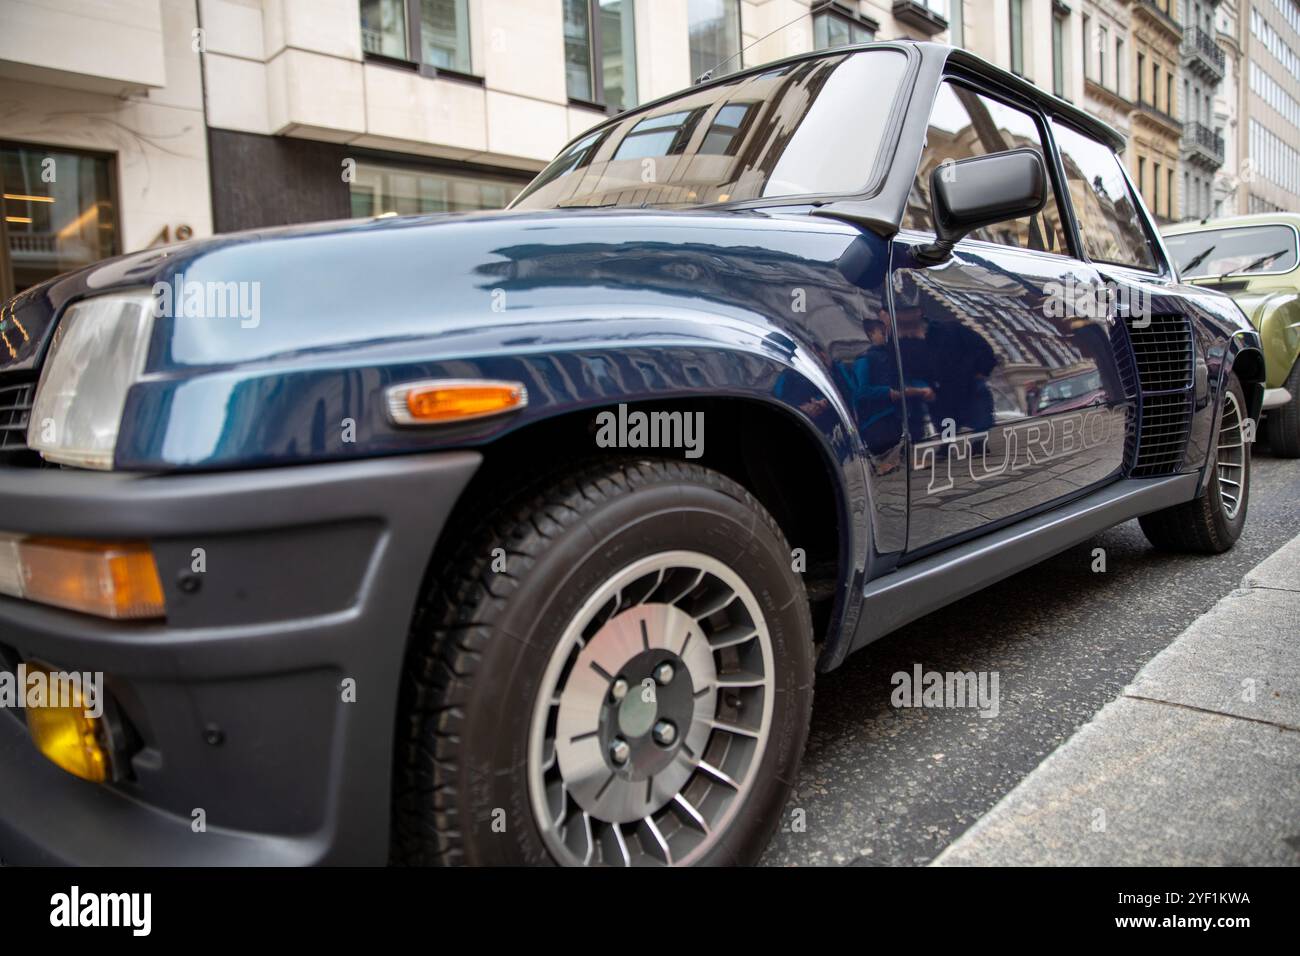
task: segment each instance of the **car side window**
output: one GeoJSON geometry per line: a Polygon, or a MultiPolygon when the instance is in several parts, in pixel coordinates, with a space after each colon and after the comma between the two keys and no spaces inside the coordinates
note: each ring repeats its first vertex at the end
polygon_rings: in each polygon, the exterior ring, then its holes
{"type": "MultiPolygon", "coordinates": [[[[905,228],[926,231],[933,230],[930,196],[930,173],[942,163],[1024,147],[1035,149],[1046,161],[1039,124],[1032,114],[981,94],[959,83],[946,80],[941,86],[931,114],[925,147],[909,199],[903,222],[905,228]]],[[[1069,254],[1059,207],[1053,189],[1043,210],[1034,216],[995,224],[971,233],[970,238],[1022,248],[1069,254]]]]}
{"type": "Polygon", "coordinates": [[[1091,260],[1131,266],[1152,271],[1156,270],[1156,261],[1150,240],[1143,228],[1141,215],[1131,190],[1123,174],[1120,160],[1110,147],[1054,120],[1051,128],[1059,149],[1067,183],[1086,254],[1091,260]]]}

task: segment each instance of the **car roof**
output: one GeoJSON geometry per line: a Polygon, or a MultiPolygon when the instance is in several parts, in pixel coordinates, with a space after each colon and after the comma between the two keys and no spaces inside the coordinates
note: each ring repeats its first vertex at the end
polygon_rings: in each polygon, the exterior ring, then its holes
{"type": "Polygon", "coordinates": [[[726,74],[638,105],[593,126],[571,139],[557,155],[562,154],[570,145],[586,138],[596,131],[624,120],[627,116],[653,109],[678,98],[684,93],[732,82],[737,79],[770,71],[786,64],[876,49],[904,50],[913,47],[925,58],[942,58],[967,72],[1014,91],[1033,102],[1049,114],[1066,120],[1081,130],[1104,142],[1116,151],[1123,151],[1126,144],[1125,136],[1113,127],[1063,99],[1046,92],[1022,77],[1001,68],[968,50],[934,42],[902,38],[895,40],[847,45],[793,55],[726,74]]]}
{"type": "Polygon", "coordinates": [[[1268,225],[1278,225],[1289,226],[1300,229],[1300,214],[1285,212],[1264,213],[1225,217],[1174,224],[1161,230],[1162,235],[1169,236],[1236,227],[1268,225]]]}

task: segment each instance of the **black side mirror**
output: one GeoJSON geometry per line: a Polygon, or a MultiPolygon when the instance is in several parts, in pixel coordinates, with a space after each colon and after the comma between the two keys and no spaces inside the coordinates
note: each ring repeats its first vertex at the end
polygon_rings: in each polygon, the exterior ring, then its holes
{"type": "Polygon", "coordinates": [[[932,213],[936,232],[936,241],[917,248],[916,255],[921,261],[936,263],[946,259],[957,242],[971,231],[1000,222],[1017,219],[1039,212],[1045,205],[1048,193],[1047,173],[1042,158],[1035,149],[1021,148],[942,164],[932,171],[930,180],[932,213]]]}

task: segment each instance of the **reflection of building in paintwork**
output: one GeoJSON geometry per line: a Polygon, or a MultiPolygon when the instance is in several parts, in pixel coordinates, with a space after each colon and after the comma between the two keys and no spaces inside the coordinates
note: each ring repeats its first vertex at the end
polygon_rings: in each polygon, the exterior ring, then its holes
{"type": "Polygon", "coordinates": [[[932,303],[925,308],[928,315],[950,315],[986,339],[999,360],[990,382],[1000,417],[1021,417],[1030,405],[1029,395],[1048,381],[1096,368],[1047,316],[1041,299],[1030,300],[1025,286],[1012,275],[980,266],[950,264],[943,267],[913,272],[916,282],[932,303]]]}

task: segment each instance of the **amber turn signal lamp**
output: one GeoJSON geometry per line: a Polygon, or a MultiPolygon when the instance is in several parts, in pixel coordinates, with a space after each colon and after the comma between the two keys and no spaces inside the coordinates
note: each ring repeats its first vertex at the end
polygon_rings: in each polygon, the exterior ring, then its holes
{"type": "Polygon", "coordinates": [[[32,601],[112,619],[138,619],[161,618],[166,614],[161,582],[152,552],[144,542],[105,542],[50,538],[7,538],[0,543],[0,592],[32,601]]]}
{"type": "Polygon", "coordinates": [[[467,421],[501,414],[524,407],[527,403],[527,391],[523,383],[496,381],[456,381],[445,380],[406,384],[388,389],[388,405],[391,420],[398,425],[429,425],[467,421]]]}
{"type": "Polygon", "coordinates": [[[25,665],[28,672],[38,671],[46,674],[47,686],[53,687],[62,684],[68,692],[68,699],[48,702],[40,706],[26,706],[24,710],[30,736],[39,752],[57,766],[75,776],[96,783],[104,783],[110,776],[110,756],[103,745],[99,718],[87,715],[88,705],[79,689],[63,682],[49,669],[29,662],[25,665]]]}

